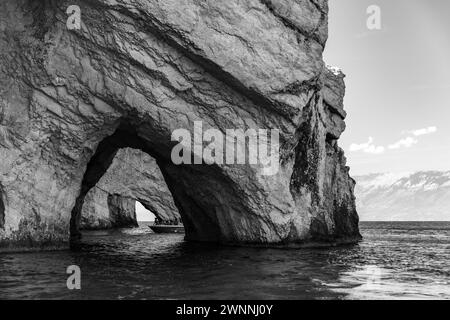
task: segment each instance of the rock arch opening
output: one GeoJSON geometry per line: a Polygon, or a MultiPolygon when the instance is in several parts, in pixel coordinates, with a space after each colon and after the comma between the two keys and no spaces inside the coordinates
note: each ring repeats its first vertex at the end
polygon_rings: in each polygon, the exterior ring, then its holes
{"type": "Polygon", "coordinates": [[[5,224],[5,208],[4,199],[3,201],[4,194],[3,189],[1,183],[0,185],[0,229],[3,229],[5,224]]]}
{"type": "Polygon", "coordinates": [[[144,221],[155,220],[156,215],[156,222],[162,224],[179,224],[181,220],[179,212],[174,203],[173,198],[167,186],[163,176],[154,158],[140,150],[125,148],[118,151],[110,167],[93,188],[88,192],[82,208],[81,229],[86,230],[92,230],[118,228],[130,228],[139,226],[138,212],[142,216],[142,211],[149,212],[144,217],[144,221]]]}
{"type": "MultiPolygon", "coordinates": [[[[177,172],[170,172],[172,165],[170,161],[153,150],[149,142],[141,138],[130,125],[120,125],[118,129],[111,135],[102,140],[98,145],[96,151],[90,160],[84,174],[79,194],[71,213],[70,232],[72,241],[80,239],[81,235],[80,230],[93,222],[88,220],[83,222],[83,212],[86,202],[94,201],[97,193],[106,198],[106,205],[110,218],[114,223],[97,223],[93,229],[107,227],[137,226],[135,204],[138,200],[146,209],[154,213],[157,221],[167,224],[174,224],[183,223],[194,240],[211,240],[218,241],[220,236],[219,227],[205,213],[203,208],[196,201],[185,194],[182,188],[178,187],[177,172]],[[136,152],[147,155],[147,166],[140,172],[157,182],[155,186],[142,186],[143,190],[130,194],[121,194],[121,192],[110,192],[97,185],[114,163],[114,159],[122,153],[121,158],[136,156],[136,152]],[[195,220],[191,217],[192,213],[196,216],[195,220]],[[154,193],[154,197],[144,195],[149,195],[154,193]],[[198,237],[199,233],[203,237],[198,237]]],[[[120,177],[115,177],[117,183],[121,183],[120,177]]],[[[123,165],[128,164],[127,159],[123,159],[123,165]]]]}
{"type": "MultiPolygon", "coordinates": [[[[120,153],[120,150],[140,150],[150,155],[145,141],[138,137],[136,133],[128,126],[121,125],[112,135],[107,137],[100,142],[95,153],[90,160],[87,166],[82,182],[80,192],[76,200],[75,205],[71,213],[70,230],[72,240],[77,239],[81,237],[80,229],[94,229],[137,226],[136,218],[135,203],[136,199],[118,192],[109,186],[105,189],[106,185],[114,182],[121,183],[120,177],[111,177],[102,183],[102,178],[105,178],[109,169],[113,169],[114,165],[113,163],[120,153]]],[[[113,175],[118,172],[112,172],[113,175]]],[[[122,166],[127,164],[122,163],[122,166]]]]}
{"type": "Polygon", "coordinates": [[[166,185],[164,180],[158,180],[154,180],[156,187],[161,189],[159,192],[154,189],[149,190],[154,192],[152,192],[151,197],[141,198],[143,197],[138,197],[136,201],[138,208],[138,206],[147,212],[147,216],[154,217],[154,222],[158,224],[172,225],[183,224],[179,211],[174,202],[172,195],[168,189],[166,185]]]}

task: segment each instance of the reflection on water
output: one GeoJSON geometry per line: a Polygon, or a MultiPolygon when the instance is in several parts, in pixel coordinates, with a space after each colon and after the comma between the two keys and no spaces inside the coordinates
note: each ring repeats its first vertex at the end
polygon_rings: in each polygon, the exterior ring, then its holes
{"type": "Polygon", "coordinates": [[[365,239],[357,245],[325,249],[271,249],[226,247],[184,242],[181,234],[154,234],[145,226],[137,229],[107,232],[91,232],[86,235],[80,248],[74,251],[4,254],[0,254],[0,298],[59,299],[242,299],[377,299],[393,298],[424,299],[430,298],[450,299],[450,223],[362,223],[360,228],[365,239]],[[66,288],[66,268],[70,265],[78,265],[81,269],[81,291],[71,291],[66,288]]]}

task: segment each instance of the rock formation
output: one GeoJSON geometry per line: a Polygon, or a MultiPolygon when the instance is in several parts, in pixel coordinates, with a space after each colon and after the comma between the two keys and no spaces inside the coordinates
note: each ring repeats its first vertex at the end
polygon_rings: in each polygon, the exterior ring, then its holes
{"type": "Polygon", "coordinates": [[[137,227],[138,225],[135,206],[136,200],[116,194],[112,194],[97,187],[93,187],[88,193],[85,199],[83,206],[80,225],[80,230],[102,230],[118,228],[130,228],[137,227]]]}
{"type": "Polygon", "coordinates": [[[135,207],[135,201],[139,201],[144,207],[152,212],[161,223],[168,224],[176,224],[182,221],[159,168],[153,158],[139,150],[127,149],[120,149],[108,170],[96,185],[88,193],[84,202],[81,217],[81,229],[104,229],[120,227],[132,227],[137,226],[135,207]],[[122,209],[117,211],[117,203],[122,209]]]}
{"type": "Polygon", "coordinates": [[[354,182],[349,176],[343,152],[337,145],[337,140],[344,129],[343,95],[344,85],[342,73],[326,69],[322,56],[327,37],[327,20],[328,6],[326,0],[231,0],[227,1],[159,0],[2,0],[0,6],[0,182],[4,221],[0,232],[1,246],[45,247],[66,246],[70,237],[77,239],[82,205],[86,196],[107,170],[118,150],[126,147],[143,150],[156,160],[183,220],[187,240],[264,245],[291,245],[330,244],[357,241],[360,237],[353,193],[354,182]],[[278,173],[264,176],[259,165],[248,164],[176,165],[171,161],[172,132],[177,129],[192,130],[194,121],[201,121],[204,128],[213,128],[224,132],[228,129],[279,129],[280,141],[278,173]],[[79,6],[81,15],[81,29],[68,30],[66,9],[72,5],[79,6]]]}

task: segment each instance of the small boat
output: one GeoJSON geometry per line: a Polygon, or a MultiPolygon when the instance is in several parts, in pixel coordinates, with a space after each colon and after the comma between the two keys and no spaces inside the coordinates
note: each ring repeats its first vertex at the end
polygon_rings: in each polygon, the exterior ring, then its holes
{"type": "Polygon", "coordinates": [[[153,225],[148,227],[156,233],[183,233],[185,232],[184,227],[183,225],[153,225]]]}

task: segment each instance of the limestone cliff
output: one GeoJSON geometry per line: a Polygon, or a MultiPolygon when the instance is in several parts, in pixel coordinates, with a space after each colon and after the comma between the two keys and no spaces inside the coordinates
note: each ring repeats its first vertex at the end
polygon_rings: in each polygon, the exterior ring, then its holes
{"type": "Polygon", "coordinates": [[[45,246],[66,245],[70,235],[76,239],[84,199],[108,169],[118,149],[127,147],[141,150],[154,158],[162,173],[186,228],[186,240],[244,244],[283,245],[331,244],[357,241],[360,237],[353,193],[354,182],[349,176],[342,150],[336,144],[344,128],[343,94],[344,90],[343,74],[326,69],[322,57],[327,35],[327,0],[231,0],[227,1],[163,0],[3,0],[0,4],[0,219],[1,246],[45,246]],[[279,171],[274,175],[262,175],[259,166],[247,164],[175,165],[171,160],[172,132],[180,127],[192,131],[194,121],[202,121],[204,128],[214,128],[224,133],[228,129],[277,129],[280,135],[279,171]],[[81,8],[81,29],[68,30],[66,10],[71,4],[81,8]]]}
{"type": "Polygon", "coordinates": [[[109,168],[94,188],[89,191],[84,202],[81,217],[81,229],[104,229],[118,227],[130,227],[137,226],[135,207],[135,201],[139,201],[144,207],[152,212],[161,223],[168,224],[176,224],[181,222],[181,218],[159,168],[153,158],[139,150],[127,149],[120,149],[109,168]],[[120,206],[125,210],[115,210],[113,199],[124,204],[120,206]]]}

